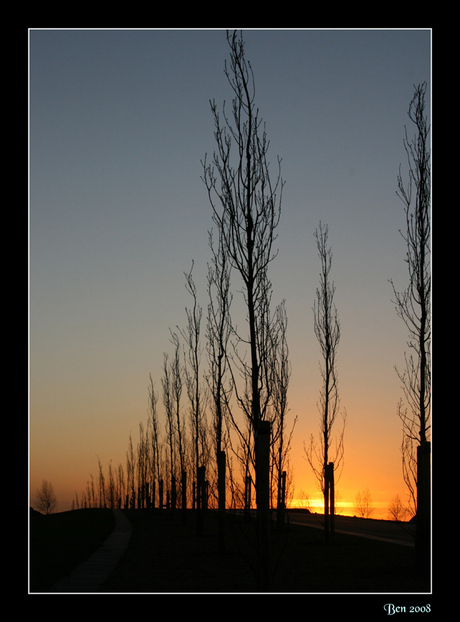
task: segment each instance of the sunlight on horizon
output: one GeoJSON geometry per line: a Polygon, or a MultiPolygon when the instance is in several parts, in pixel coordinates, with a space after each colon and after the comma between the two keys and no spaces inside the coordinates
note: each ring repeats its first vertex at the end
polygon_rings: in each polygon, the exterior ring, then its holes
{"type": "MultiPolygon", "coordinates": [[[[289,505],[287,509],[306,509],[313,513],[324,514],[324,502],[322,498],[310,499],[294,498],[289,505]]],[[[354,502],[344,501],[338,500],[335,505],[335,514],[346,516],[358,516],[356,505],[354,502]]],[[[388,503],[384,502],[373,502],[373,511],[370,517],[376,519],[390,519],[388,511],[388,503]]]]}
{"type": "MultiPolygon", "coordinates": [[[[144,30],[29,29],[29,310],[28,447],[29,503],[33,507],[43,479],[53,484],[58,512],[93,503],[100,484],[100,499],[117,476],[116,489],[124,496],[139,456],[152,456],[144,440],[151,435],[150,382],[157,397],[158,452],[162,462],[154,481],[169,479],[168,451],[178,439],[169,434],[163,387],[165,356],[171,356],[172,334],[176,329],[183,348],[191,296],[184,284],[185,271],[192,265],[198,304],[202,309],[200,383],[206,393],[206,376],[212,372],[206,352],[206,327],[209,296],[210,229],[216,226],[214,208],[203,179],[203,159],[216,148],[211,99],[218,107],[233,95],[224,73],[229,48],[224,29],[144,30]],[[134,459],[127,458],[132,443],[134,459]]],[[[328,225],[334,258],[331,276],[337,287],[337,307],[342,334],[338,355],[340,403],[348,412],[343,469],[335,462],[335,514],[359,516],[355,500],[358,490],[372,492],[372,519],[388,519],[392,499],[408,497],[401,465],[401,422],[397,410],[402,387],[394,366],[403,364],[407,329],[395,311],[389,279],[402,291],[407,278],[406,249],[400,234],[406,217],[397,193],[400,162],[405,160],[404,131],[414,83],[431,82],[431,29],[387,30],[246,29],[248,58],[254,65],[258,104],[268,129],[267,141],[287,183],[274,253],[267,278],[273,298],[270,314],[281,300],[286,301],[290,375],[287,400],[286,506],[324,514],[322,491],[304,453],[311,437],[317,440],[321,418],[317,405],[321,389],[321,350],[315,332],[313,308],[319,275],[314,231],[320,221],[328,225]]],[[[228,408],[234,421],[224,448],[227,455],[229,509],[243,502],[245,466],[240,472],[237,426],[246,429],[247,418],[234,390],[228,408]]],[[[249,351],[241,342],[238,355],[236,333],[249,340],[244,282],[236,272],[231,278],[230,359],[245,368],[249,351]]],[[[186,375],[181,373],[183,388],[177,412],[178,430],[183,423],[187,462],[193,446],[186,375]]],[[[216,504],[218,470],[213,457],[206,469],[216,504]]],[[[211,402],[203,406],[203,422],[211,429],[205,443],[214,444],[211,402]]],[[[243,393],[245,385],[232,362],[228,370],[243,393]]],[[[193,467],[187,474],[187,496],[192,497],[193,467]]],[[[275,480],[271,500],[276,508],[277,485],[275,480]]]]}

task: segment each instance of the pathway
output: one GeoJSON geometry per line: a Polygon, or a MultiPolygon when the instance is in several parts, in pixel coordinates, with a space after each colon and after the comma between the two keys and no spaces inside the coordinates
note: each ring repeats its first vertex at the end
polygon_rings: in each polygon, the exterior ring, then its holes
{"type": "Polygon", "coordinates": [[[77,567],[68,575],[58,582],[50,591],[53,593],[76,593],[97,592],[102,584],[107,580],[116,564],[120,559],[127,547],[132,533],[132,526],[121,510],[113,510],[115,518],[115,526],[109,537],[105,541],[88,559],[77,567]]]}
{"type": "MultiPolygon", "coordinates": [[[[383,541],[400,545],[413,547],[415,544],[415,525],[401,522],[354,518],[354,517],[335,515],[335,532],[350,535],[383,541]]],[[[316,514],[302,514],[293,512],[290,516],[290,522],[294,524],[306,526],[324,530],[323,516],[316,514]]]]}

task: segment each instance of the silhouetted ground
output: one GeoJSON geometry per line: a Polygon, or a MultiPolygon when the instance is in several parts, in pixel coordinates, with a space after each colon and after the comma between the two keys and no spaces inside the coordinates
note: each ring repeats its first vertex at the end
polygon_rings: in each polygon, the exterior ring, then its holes
{"type": "Polygon", "coordinates": [[[96,509],[83,509],[44,516],[37,512],[31,512],[30,521],[30,592],[49,591],[54,584],[66,574],[83,561],[102,544],[110,534],[115,524],[114,516],[112,510],[96,509]]]}
{"type": "MultiPolygon", "coordinates": [[[[218,551],[217,522],[214,512],[208,513],[204,536],[197,536],[195,519],[192,512],[188,513],[186,526],[181,521],[179,512],[172,522],[168,513],[151,515],[146,511],[132,511],[126,513],[133,525],[133,533],[128,550],[103,589],[110,592],[257,592],[254,525],[246,523],[242,517],[228,517],[226,531],[226,550],[223,555],[218,551]]],[[[333,544],[325,546],[322,531],[291,524],[283,534],[273,534],[272,547],[271,592],[295,592],[347,592],[426,592],[430,590],[429,579],[425,580],[417,570],[413,548],[341,534],[335,534],[333,544]]]]}
{"type": "MultiPolygon", "coordinates": [[[[196,536],[195,514],[189,510],[185,526],[178,511],[173,519],[168,512],[134,510],[125,512],[134,527],[128,548],[101,592],[119,593],[146,592],[164,593],[179,592],[207,592],[240,593],[257,592],[254,525],[246,523],[242,517],[228,516],[226,528],[226,550],[222,555],[218,548],[216,515],[212,512],[207,513],[204,535],[196,536]]],[[[325,547],[322,531],[290,524],[283,534],[272,534],[271,591],[281,593],[292,592],[315,593],[389,593],[429,592],[429,580],[422,577],[416,566],[413,548],[336,533],[333,544],[325,547]]],[[[31,520],[31,591],[49,591],[58,579],[82,561],[104,541],[114,525],[111,510],[79,510],[31,520]]]]}

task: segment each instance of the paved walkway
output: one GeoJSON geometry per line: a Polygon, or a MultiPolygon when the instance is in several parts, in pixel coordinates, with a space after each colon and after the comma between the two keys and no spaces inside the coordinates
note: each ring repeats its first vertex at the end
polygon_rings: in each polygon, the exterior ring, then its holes
{"type": "MultiPolygon", "coordinates": [[[[399,523],[395,521],[383,521],[368,519],[358,519],[339,515],[335,515],[335,533],[339,533],[381,541],[387,542],[404,546],[415,547],[415,526],[408,523],[399,523]]],[[[322,530],[324,530],[323,515],[307,514],[297,515],[293,513],[289,520],[293,524],[306,526],[322,530]]]]}
{"type": "Polygon", "coordinates": [[[116,564],[120,559],[127,547],[132,533],[132,526],[130,522],[124,515],[122,510],[113,510],[116,523],[112,532],[102,545],[89,558],[56,584],[50,591],[54,593],[76,593],[98,592],[101,585],[107,580],[116,564]]]}

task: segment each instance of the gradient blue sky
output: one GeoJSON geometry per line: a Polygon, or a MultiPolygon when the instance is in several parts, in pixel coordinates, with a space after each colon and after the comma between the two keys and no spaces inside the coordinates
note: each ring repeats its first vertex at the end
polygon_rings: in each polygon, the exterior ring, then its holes
{"type": "MultiPolygon", "coordinates": [[[[224,30],[30,30],[30,484],[32,495],[43,478],[52,481],[62,510],[69,508],[72,497],[83,490],[90,473],[97,474],[97,454],[104,465],[124,463],[129,434],[136,440],[139,421],[146,421],[149,372],[159,389],[163,352],[170,352],[169,327],[184,326],[187,298],[183,274],[195,262],[194,274],[202,306],[206,307],[205,274],[210,255],[206,237],[212,221],[200,160],[215,147],[209,100],[230,102],[232,94],[222,70],[229,51],[224,30]]],[[[254,68],[258,106],[267,126],[272,164],[280,155],[285,186],[277,244],[280,253],[271,270],[275,301],[286,299],[289,322],[288,337],[293,369],[290,392],[291,416],[299,415],[291,456],[297,493],[318,494],[303,453],[303,441],[318,430],[319,350],[313,331],[312,309],[319,269],[313,233],[320,220],[327,225],[334,255],[332,272],[342,329],[338,359],[340,399],[348,412],[344,471],[338,487],[342,499],[352,501],[358,491],[369,487],[377,504],[386,505],[394,493],[404,494],[399,455],[401,431],[395,408],[401,393],[393,365],[402,363],[407,335],[393,308],[390,277],[401,290],[406,283],[404,242],[397,231],[405,226],[402,205],[395,193],[399,164],[407,171],[402,140],[414,84],[431,79],[431,30],[245,30],[246,53],[254,68]]]]}

